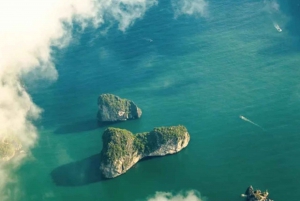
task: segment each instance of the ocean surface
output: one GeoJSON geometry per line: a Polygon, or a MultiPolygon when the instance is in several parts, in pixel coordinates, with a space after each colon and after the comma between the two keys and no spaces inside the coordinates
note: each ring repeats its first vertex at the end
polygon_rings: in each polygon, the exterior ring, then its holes
{"type": "Polygon", "coordinates": [[[49,201],[145,201],[158,191],[178,193],[193,190],[197,191],[209,201],[236,201],[243,200],[240,196],[250,184],[262,190],[268,189],[271,198],[277,201],[286,201],[299,200],[300,156],[300,11],[297,1],[277,1],[279,7],[278,11],[272,6],[275,1],[241,0],[210,0],[206,18],[199,15],[181,15],[176,17],[170,1],[160,1],[124,32],[118,30],[117,25],[95,29],[90,27],[82,31],[74,31],[74,39],[67,48],[54,51],[53,56],[59,76],[57,81],[51,83],[41,80],[32,83],[28,81],[28,89],[34,102],[43,109],[42,118],[35,123],[39,132],[39,138],[30,158],[16,172],[20,193],[11,194],[12,200],[49,201]],[[118,123],[109,126],[128,129],[134,133],[148,131],[158,126],[185,125],[192,136],[189,146],[177,154],[143,161],[139,163],[122,176],[109,180],[105,180],[99,176],[99,156],[102,146],[101,136],[106,127],[99,127],[96,122],[97,98],[102,93],[110,93],[133,100],[143,111],[142,119],[118,123]],[[263,129],[239,118],[241,114],[263,128],[263,129]],[[281,27],[282,32],[278,32],[274,27],[274,23],[281,27]]]}

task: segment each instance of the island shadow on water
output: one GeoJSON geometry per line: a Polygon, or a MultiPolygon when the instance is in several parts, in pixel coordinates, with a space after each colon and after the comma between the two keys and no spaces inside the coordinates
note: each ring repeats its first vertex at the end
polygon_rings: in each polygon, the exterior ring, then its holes
{"type": "MultiPolygon", "coordinates": [[[[68,187],[76,186],[80,186],[87,185],[91,183],[102,182],[100,181],[111,180],[106,178],[102,175],[102,174],[99,167],[100,167],[101,159],[101,154],[97,154],[79,161],[74,162],[63,165],[56,168],[51,172],[51,176],[54,183],[58,186],[70,186],[68,187]]],[[[137,168],[137,164],[145,161],[152,160],[156,158],[163,158],[160,156],[153,156],[149,157],[146,157],[142,159],[137,163],[129,169],[133,169],[137,168]]],[[[163,157],[170,156],[172,155],[167,155],[163,157]]]]}
{"type": "Polygon", "coordinates": [[[73,133],[84,132],[107,126],[108,126],[117,122],[105,122],[105,123],[97,121],[97,119],[91,119],[85,121],[64,125],[60,127],[53,132],[56,134],[68,134],[73,133]]]}
{"type": "Polygon", "coordinates": [[[108,179],[103,177],[99,168],[100,166],[101,158],[101,154],[97,154],[79,161],[74,162],[63,165],[56,168],[51,172],[51,176],[54,182],[57,186],[81,186],[86,185],[92,183],[103,181],[108,179]]]}

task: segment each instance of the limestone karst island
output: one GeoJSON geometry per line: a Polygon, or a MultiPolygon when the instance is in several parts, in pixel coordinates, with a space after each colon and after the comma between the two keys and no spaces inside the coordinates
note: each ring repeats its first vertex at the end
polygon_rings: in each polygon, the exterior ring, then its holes
{"type": "Polygon", "coordinates": [[[262,191],[258,189],[254,190],[252,186],[249,186],[246,190],[245,194],[240,195],[243,197],[245,197],[246,201],[274,201],[272,200],[268,197],[269,195],[268,191],[262,192],[262,191]]]}
{"type": "Polygon", "coordinates": [[[187,146],[190,140],[190,136],[187,130],[184,126],[180,125],[179,126],[163,127],[154,128],[153,130],[149,132],[139,133],[134,135],[129,131],[124,129],[114,128],[107,128],[104,132],[102,137],[103,141],[103,147],[101,153],[101,162],[100,169],[103,175],[107,178],[113,178],[125,173],[129,169],[140,160],[146,157],[155,156],[164,156],[164,155],[177,153],[187,146]]]}
{"type": "Polygon", "coordinates": [[[124,121],[132,119],[136,119],[141,117],[142,113],[141,109],[132,101],[131,100],[123,99],[115,95],[111,94],[103,94],[99,96],[98,101],[98,110],[97,117],[99,122],[111,122],[124,121]]]}

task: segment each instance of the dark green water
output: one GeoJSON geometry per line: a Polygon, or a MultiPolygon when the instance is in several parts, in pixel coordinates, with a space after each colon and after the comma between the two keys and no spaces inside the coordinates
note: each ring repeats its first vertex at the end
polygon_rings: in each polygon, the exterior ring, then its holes
{"type": "Polygon", "coordinates": [[[248,185],[268,190],[274,200],[297,200],[300,196],[298,189],[300,172],[300,142],[299,129],[300,117],[299,24],[296,7],[291,2],[279,2],[282,11],[271,13],[265,10],[266,4],[261,1],[252,1],[248,0],[236,1],[228,0],[222,1],[210,0],[209,5],[209,17],[181,16],[175,20],[170,3],[161,2],[147,12],[144,18],[139,20],[124,33],[112,28],[105,36],[99,35],[99,30],[87,29],[79,38],[79,42],[72,44],[66,49],[56,53],[55,60],[59,75],[57,82],[51,84],[39,83],[32,85],[29,89],[35,103],[44,109],[43,117],[37,124],[40,135],[37,146],[33,150],[33,158],[20,167],[17,174],[21,191],[15,200],[51,200],[60,201],[65,200],[80,201],[84,200],[125,201],[145,200],[157,191],[176,192],[194,189],[198,191],[210,201],[228,200],[233,201],[241,200],[240,195],[248,185]],[[153,127],[183,124],[188,128],[191,138],[189,146],[178,154],[144,161],[139,163],[125,174],[112,180],[102,180],[98,174],[99,161],[98,157],[102,147],[101,134],[106,127],[97,127],[95,120],[97,109],[97,96],[102,93],[112,93],[134,101],[143,109],[143,117],[138,120],[118,123],[111,126],[128,129],[133,132],[150,131],[153,127]],[[240,119],[238,115],[243,115],[263,127],[265,131],[240,119]],[[273,26],[273,21],[278,22],[283,30],[280,34],[273,26]],[[150,38],[154,42],[149,42],[143,38],[150,38]]]}

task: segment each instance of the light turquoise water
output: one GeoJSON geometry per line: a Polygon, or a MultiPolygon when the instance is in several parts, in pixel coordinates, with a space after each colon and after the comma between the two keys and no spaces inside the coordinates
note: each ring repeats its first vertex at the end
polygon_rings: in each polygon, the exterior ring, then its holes
{"type": "Polygon", "coordinates": [[[33,100],[44,110],[43,117],[37,124],[40,135],[38,144],[33,151],[33,159],[27,161],[18,171],[20,193],[14,195],[16,200],[71,200],[75,201],[90,200],[127,201],[144,200],[158,191],[175,192],[194,189],[212,201],[229,200],[242,200],[239,196],[248,185],[268,190],[274,200],[297,200],[300,195],[296,188],[299,184],[300,164],[298,157],[300,153],[299,139],[300,108],[299,33],[297,27],[297,9],[289,3],[279,2],[282,9],[280,13],[267,13],[263,2],[246,0],[238,1],[227,0],[222,1],[210,0],[209,5],[209,17],[182,16],[175,19],[170,3],[162,2],[148,11],[143,19],[137,21],[126,33],[122,33],[113,28],[104,36],[98,34],[100,30],[87,29],[85,33],[77,36],[79,41],[56,53],[55,60],[59,75],[58,81],[52,84],[38,83],[29,87],[33,100]],[[191,135],[191,142],[187,148],[175,155],[143,161],[123,175],[112,180],[101,180],[97,175],[98,163],[98,155],[102,147],[101,135],[105,127],[98,128],[95,121],[97,109],[97,98],[99,94],[109,92],[135,101],[143,110],[143,117],[138,120],[119,123],[113,126],[137,132],[150,131],[153,127],[182,124],[187,127],[191,135]],[[266,131],[239,119],[239,115],[243,115],[263,127],[266,131]],[[279,33],[272,25],[275,19],[281,26],[284,32],[279,33]],[[153,42],[148,41],[143,38],[151,38],[153,42]]]}

